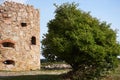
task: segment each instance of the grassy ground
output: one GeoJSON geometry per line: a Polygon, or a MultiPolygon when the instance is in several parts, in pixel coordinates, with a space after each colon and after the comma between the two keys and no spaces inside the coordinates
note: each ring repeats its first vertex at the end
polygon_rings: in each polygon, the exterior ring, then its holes
{"type": "Polygon", "coordinates": [[[24,76],[19,76],[11,77],[1,78],[0,80],[61,80],[59,75],[26,75],[24,76]]]}
{"type": "Polygon", "coordinates": [[[111,76],[112,79],[115,80],[120,80],[120,64],[119,66],[111,76]]]}
{"type": "Polygon", "coordinates": [[[120,80],[120,64],[119,67],[112,73],[102,80],[120,80]]]}
{"type": "Polygon", "coordinates": [[[47,70],[33,71],[19,72],[0,72],[0,80],[61,80],[60,75],[61,74],[66,73],[70,70],[68,69],[64,69],[60,70],[47,70]]]}
{"type": "MultiPolygon", "coordinates": [[[[42,69],[37,71],[32,71],[18,72],[0,71],[0,80],[62,80],[60,76],[62,74],[66,73],[71,69],[55,69],[51,70],[50,68],[50,70],[46,69],[42,69]]],[[[61,62],[57,63],[59,62],[55,63],[56,62],[52,63],[48,63],[44,62],[46,63],[42,63],[42,67],[46,66],[47,65],[58,64],[62,64],[65,62],[61,62]]]]}
{"type": "MultiPolygon", "coordinates": [[[[70,70],[40,70],[42,71],[37,71],[23,72],[17,72],[16,75],[17,74],[19,75],[11,76],[5,76],[7,77],[1,76],[2,72],[0,72],[0,80],[62,80],[60,76],[60,74],[68,72],[70,70]],[[25,75],[28,74],[29,73],[29,75],[25,75]],[[32,75],[33,72],[34,75],[32,75]]],[[[120,80],[120,66],[114,71],[116,72],[111,73],[113,74],[107,75],[109,76],[103,79],[104,80],[120,80]]],[[[4,74],[3,75],[11,74],[11,75],[15,73],[16,72],[3,72],[4,74]]]]}

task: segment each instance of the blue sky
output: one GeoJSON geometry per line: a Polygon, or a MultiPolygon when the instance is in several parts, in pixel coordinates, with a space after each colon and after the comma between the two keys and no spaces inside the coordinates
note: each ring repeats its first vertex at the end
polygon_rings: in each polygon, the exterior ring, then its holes
{"type": "Polygon", "coordinates": [[[35,6],[35,7],[40,9],[40,20],[41,18],[40,22],[41,26],[40,24],[41,30],[41,38],[43,34],[47,32],[47,26],[46,28],[48,21],[49,23],[49,20],[53,19],[55,14],[54,15],[55,7],[53,5],[54,3],[59,4],[61,4],[67,2],[74,2],[79,3],[79,8],[83,10],[88,12],[89,11],[90,11],[92,16],[97,18],[101,20],[99,21],[107,21],[105,22],[113,24],[111,26],[112,29],[119,29],[117,36],[119,37],[117,39],[120,43],[120,21],[119,23],[120,19],[119,21],[120,15],[120,0],[45,0],[47,1],[38,0],[37,4],[34,0],[31,0],[29,3],[35,6]]]}
{"type": "Polygon", "coordinates": [[[4,1],[12,1],[19,2],[32,5],[36,8],[38,8],[40,11],[40,22],[41,34],[41,38],[42,40],[42,35],[46,33],[47,31],[47,24],[49,21],[49,20],[53,19],[55,14],[54,15],[55,7],[52,5],[55,3],[59,5],[66,2],[70,2],[70,3],[74,2],[79,3],[79,8],[82,9],[82,10],[87,12],[90,11],[92,16],[97,18],[101,21],[107,21],[105,22],[113,24],[111,26],[112,29],[117,29],[119,30],[118,32],[118,36],[117,40],[120,42],[120,24],[119,20],[120,16],[120,8],[119,10],[120,6],[120,0],[45,0],[47,1],[39,0],[0,0],[0,3],[4,1]]]}
{"type": "Polygon", "coordinates": [[[49,20],[53,19],[55,14],[54,15],[55,7],[52,5],[55,3],[59,5],[66,2],[71,2],[69,3],[74,2],[79,3],[79,8],[87,12],[90,11],[92,16],[97,18],[101,21],[107,21],[105,22],[113,24],[111,26],[112,29],[117,29],[119,30],[117,36],[118,36],[117,40],[120,41],[120,24],[119,20],[120,16],[120,8],[119,10],[120,6],[120,0],[48,0],[44,1],[40,0],[30,0],[26,3],[33,5],[35,6],[33,7],[40,9],[40,22],[41,32],[41,36],[47,32],[47,26],[46,28],[48,21],[49,23],[49,20]]]}
{"type": "MultiPolygon", "coordinates": [[[[120,15],[120,0],[43,0],[45,1],[41,0],[13,0],[13,1],[24,2],[26,1],[26,3],[34,6],[34,7],[39,9],[40,11],[40,20],[41,36],[41,40],[44,33],[45,34],[47,31],[47,24],[49,21],[49,20],[53,19],[55,14],[54,15],[55,7],[52,5],[55,3],[59,5],[66,2],[71,2],[69,3],[74,2],[79,3],[79,8],[82,9],[82,10],[87,12],[90,11],[92,16],[97,18],[101,21],[107,21],[105,22],[113,24],[111,26],[112,29],[117,29],[119,30],[117,35],[118,37],[117,39],[120,43],[120,21],[119,23],[120,19],[119,21],[120,15]]],[[[4,0],[0,0],[0,2],[2,1],[6,1],[4,0]]]]}

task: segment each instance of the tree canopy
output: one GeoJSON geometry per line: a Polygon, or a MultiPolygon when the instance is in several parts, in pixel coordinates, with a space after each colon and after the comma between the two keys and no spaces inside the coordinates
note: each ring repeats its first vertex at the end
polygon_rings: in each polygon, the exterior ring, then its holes
{"type": "Polygon", "coordinates": [[[81,68],[85,68],[86,67],[95,69],[95,72],[99,71],[100,72],[104,72],[102,71],[113,69],[116,65],[117,67],[117,56],[119,55],[120,51],[120,46],[118,42],[116,40],[117,36],[116,35],[116,31],[110,28],[110,24],[108,24],[104,21],[102,22],[100,21],[96,18],[91,16],[89,12],[85,12],[80,9],[78,9],[78,4],[72,3],[73,4],[65,3],[59,6],[57,4],[55,12],[55,18],[49,21],[47,25],[48,29],[48,33],[44,35],[44,39],[42,41],[43,48],[42,46],[43,51],[43,55],[48,59],[53,59],[57,58],[63,60],[69,64],[71,65],[74,70],[77,70],[81,68]]]}

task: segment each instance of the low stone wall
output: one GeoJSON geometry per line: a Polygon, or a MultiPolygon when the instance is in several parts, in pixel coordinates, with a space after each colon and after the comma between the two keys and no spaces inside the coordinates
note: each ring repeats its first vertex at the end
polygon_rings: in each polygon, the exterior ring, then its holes
{"type": "Polygon", "coordinates": [[[71,66],[67,64],[53,64],[51,65],[44,66],[41,68],[46,69],[71,69],[71,66]]]}

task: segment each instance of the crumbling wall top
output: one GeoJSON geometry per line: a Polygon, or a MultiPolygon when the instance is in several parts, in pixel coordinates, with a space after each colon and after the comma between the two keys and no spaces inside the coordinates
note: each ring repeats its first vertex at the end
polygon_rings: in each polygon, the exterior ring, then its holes
{"type": "MultiPolygon", "coordinates": [[[[16,7],[21,8],[27,7],[33,9],[35,8],[31,5],[19,3],[14,2],[10,1],[12,2],[6,1],[4,3],[0,5],[0,7],[7,7],[5,6],[11,7],[18,8],[16,7]]],[[[37,8],[36,10],[38,10],[37,8]]]]}

